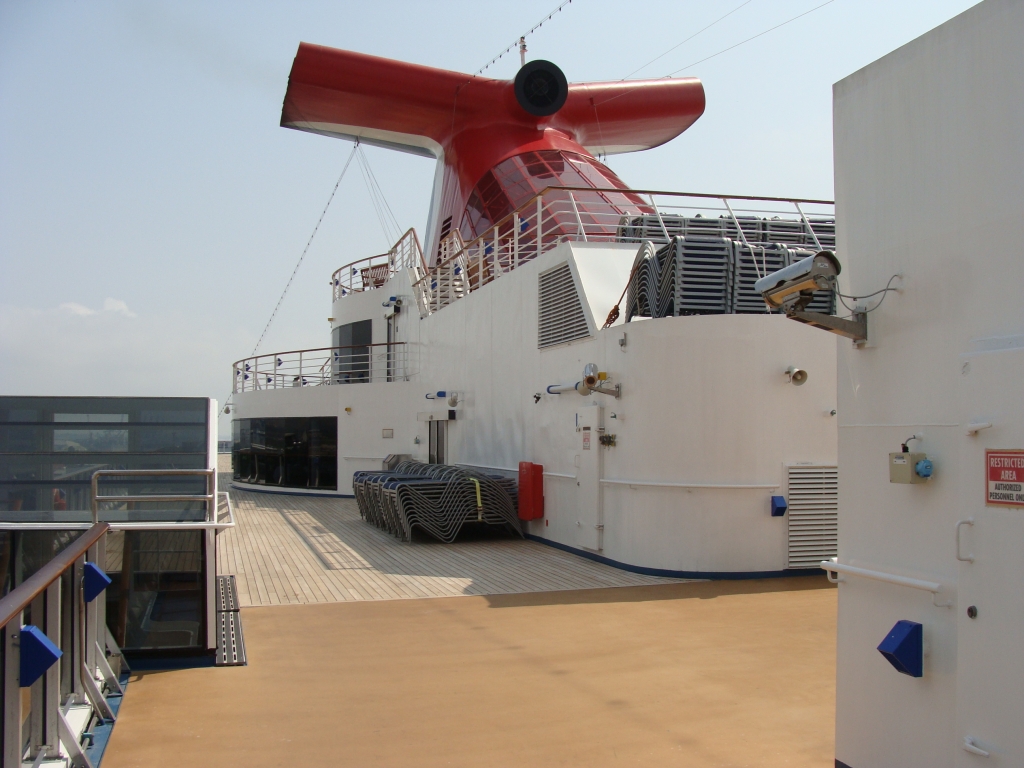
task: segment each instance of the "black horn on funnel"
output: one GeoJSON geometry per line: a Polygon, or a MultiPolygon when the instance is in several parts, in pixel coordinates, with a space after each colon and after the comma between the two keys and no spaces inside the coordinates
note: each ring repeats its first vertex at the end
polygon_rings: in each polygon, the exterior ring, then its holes
{"type": "Polygon", "coordinates": [[[565,104],[568,94],[568,84],[565,76],[555,64],[545,60],[534,60],[524,65],[517,74],[514,81],[515,95],[520,106],[528,113],[535,116],[547,116],[555,114],[565,104]]]}

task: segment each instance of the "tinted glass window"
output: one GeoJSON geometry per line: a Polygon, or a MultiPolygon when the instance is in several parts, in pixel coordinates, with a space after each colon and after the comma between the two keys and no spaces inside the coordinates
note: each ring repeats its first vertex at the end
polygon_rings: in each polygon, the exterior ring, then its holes
{"type": "MultiPolygon", "coordinates": [[[[205,469],[208,465],[208,400],[200,398],[136,398],[0,397],[0,520],[12,522],[69,522],[91,520],[90,482],[96,470],[147,469],[205,469]]],[[[110,503],[101,506],[102,520],[180,520],[203,519],[204,502],[110,503]]],[[[202,479],[115,478],[102,484],[104,495],[134,495],[138,493],[182,493],[196,496],[205,493],[202,479]]]]}
{"type": "Polygon", "coordinates": [[[337,490],[337,417],[312,417],[308,418],[279,418],[234,420],[233,425],[234,438],[232,456],[234,479],[243,482],[286,487],[337,490]]]}

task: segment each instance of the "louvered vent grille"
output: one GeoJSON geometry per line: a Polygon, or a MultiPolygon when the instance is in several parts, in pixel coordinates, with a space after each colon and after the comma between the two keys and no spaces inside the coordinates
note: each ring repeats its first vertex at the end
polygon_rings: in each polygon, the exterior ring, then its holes
{"type": "Polygon", "coordinates": [[[836,466],[797,465],[788,467],[788,568],[816,568],[821,561],[837,556],[838,471],[836,466]]]}
{"type": "Polygon", "coordinates": [[[579,339],[588,337],[590,333],[587,321],[569,264],[565,263],[539,276],[539,304],[538,349],[579,339]]]}

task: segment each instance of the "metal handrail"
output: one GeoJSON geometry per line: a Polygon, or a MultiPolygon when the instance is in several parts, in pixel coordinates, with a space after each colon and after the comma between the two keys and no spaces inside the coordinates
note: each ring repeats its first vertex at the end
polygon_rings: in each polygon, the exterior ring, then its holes
{"type": "MultiPolygon", "coordinates": [[[[755,223],[760,228],[760,217],[748,215],[756,211],[734,208],[729,202],[748,202],[783,203],[792,208],[793,219],[781,219],[781,223],[799,226],[801,236],[808,235],[814,245],[820,245],[814,226],[823,222],[810,220],[800,204],[834,206],[834,201],[805,198],[794,198],[576,186],[552,186],[544,189],[488,228],[486,232],[464,244],[456,229],[439,244],[439,261],[412,285],[422,317],[436,311],[567,240],[596,241],[618,241],[623,216],[657,216],[663,235],[668,238],[665,220],[655,201],[654,196],[718,202],[714,205],[661,205],[662,209],[720,212],[719,217],[707,219],[708,224],[724,219],[722,226],[730,231],[735,230],[746,247],[758,248],[758,243],[749,243],[744,230],[755,223]],[[601,198],[603,211],[584,207],[583,193],[601,198]],[[612,202],[611,196],[619,197],[623,202],[612,202]],[[640,195],[648,195],[650,203],[644,201],[640,195]]],[[[789,214],[788,210],[762,210],[755,213],[775,214],[769,222],[789,214]]],[[[834,212],[810,214],[834,219],[834,212]]],[[[798,234],[784,229],[778,231],[779,236],[798,234]]]]}
{"type": "MultiPolygon", "coordinates": [[[[98,524],[99,502],[167,502],[202,501],[206,503],[206,523],[217,522],[210,519],[212,513],[215,517],[216,499],[215,481],[217,471],[213,469],[156,469],[152,470],[98,470],[93,473],[91,481],[92,510],[93,524],[98,524]],[[131,477],[202,476],[206,478],[207,495],[172,494],[101,496],[98,491],[99,477],[112,477],[131,477]]],[[[176,528],[183,524],[170,523],[176,528]]]]}
{"type": "Polygon", "coordinates": [[[383,377],[390,381],[406,379],[408,372],[408,355],[407,342],[378,343],[315,348],[268,353],[241,359],[233,363],[234,392],[261,389],[275,389],[373,381],[383,377]]]}
{"type": "MultiPolygon", "coordinates": [[[[540,192],[498,221],[491,225],[491,229],[499,230],[524,212],[536,206],[541,199],[553,192],[582,192],[627,195],[651,195],[686,198],[748,201],[773,202],[796,204],[802,203],[806,204],[835,205],[834,201],[805,198],[789,198],[762,196],[727,195],[715,193],[676,192],[660,190],[603,188],[580,186],[549,186],[540,192]]],[[[465,244],[464,250],[471,251],[493,235],[489,232],[465,244]]],[[[434,268],[442,267],[444,262],[438,262],[434,268]]],[[[448,262],[454,260],[459,254],[448,258],[448,262]]],[[[416,283],[422,282],[430,276],[426,275],[416,283]]]]}
{"type": "Polygon", "coordinates": [[[6,595],[0,601],[0,627],[5,626],[20,615],[27,607],[55,581],[63,575],[81,557],[104,536],[110,527],[107,523],[95,523],[82,535],[34,574],[6,595]]]}
{"type": "MultiPolygon", "coordinates": [[[[228,492],[218,491],[218,505],[221,500],[225,501],[227,513],[223,520],[218,516],[216,521],[201,522],[193,521],[110,522],[106,523],[112,532],[127,531],[184,530],[213,530],[217,531],[236,527],[233,509],[228,492]]],[[[93,523],[57,522],[52,523],[40,522],[0,522],[0,531],[53,530],[65,531],[72,530],[88,530],[93,523]]],[[[119,496],[115,499],[122,500],[126,497],[119,496]]],[[[153,497],[146,497],[147,501],[153,497]]]]}
{"type": "Polygon", "coordinates": [[[233,363],[233,367],[237,367],[241,364],[263,358],[272,358],[282,355],[297,354],[319,352],[326,352],[381,347],[389,347],[404,346],[406,342],[383,342],[360,345],[352,345],[332,347],[325,347],[283,351],[254,356],[238,360],[233,363]]]}
{"type": "Polygon", "coordinates": [[[833,583],[843,582],[842,575],[848,575],[857,576],[891,584],[926,591],[932,593],[934,606],[948,608],[954,606],[952,601],[941,603],[936,602],[938,596],[943,590],[943,585],[939,583],[850,565],[838,562],[838,557],[819,562],[819,567],[826,572],[828,580],[833,583]],[[831,577],[833,572],[837,574],[836,578],[831,577]]]}
{"type": "Polygon", "coordinates": [[[425,273],[427,269],[420,243],[414,228],[410,228],[396,242],[389,251],[348,263],[339,268],[332,274],[331,283],[334,301],[347,293],[354,293],[374,289],[378,286],[354,285],[351,275],[364,269],[387,265],[389,278],[401,268],[418,268],[418,271],[425,273]]]}

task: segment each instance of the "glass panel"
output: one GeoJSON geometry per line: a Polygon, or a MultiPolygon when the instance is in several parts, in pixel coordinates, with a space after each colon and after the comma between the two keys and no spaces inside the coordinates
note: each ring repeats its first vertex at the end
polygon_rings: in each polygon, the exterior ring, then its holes
{"type": "Polygon", "coordinates": [[[84,413],[55,413],[53,417],[53,422],[116,422],[127,423],[129,420],[129,414],[116,414],[104,413],[100,414],[84,413]]]}
{"type": "Polygon", "coordinates": [[[56,452],[123,452],[128,450],[129,438],[129,430],[103,429],[94,429],[90,430],[80,429],[54,429],[52,450],[56,452]]]}
{"type": "MultiPolygon", "coordinates": [[[[105,469],[203,469],[209,465],[207,430],[208,400],[196,398],[90,398],[0,397],[0,513],[4,520],[15,522],[82,522],[90,520],[90,480],[95,471],[105,469]]],[[[110,520],[121,519],[204,519],[205,505],[199,501],[178,503],[108,504],[110,520]]],[[[205,482],[198,478],[154,481],[121,479],[106,482],[104,493],[126,495],[138,492],[204,494],[205,482]]]]}
{"type": "Polygon", "coordinates": [[[106,542],[106,571],[114,582],[106,591],[108,627],[121,647],[130,650],[204,647],[204,548],[202,531],[139,531],[109,533],[106,542]]]}

